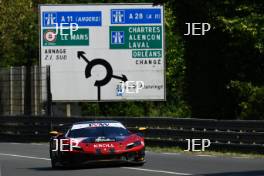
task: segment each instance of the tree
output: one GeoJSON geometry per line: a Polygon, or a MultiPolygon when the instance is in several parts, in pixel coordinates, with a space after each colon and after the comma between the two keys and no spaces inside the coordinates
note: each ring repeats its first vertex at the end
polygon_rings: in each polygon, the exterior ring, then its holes
{"type": "Polygon", "coordinates": [[[167,1],[172,8],[177,20],[175,27],[175,31],[179,31],[184,40],[184,57],[186,61],[186,77],[185,84],[187,85],[186,94],[187,99],[192,111],[192,117],[207,118],[234,118],[239,117],[238,111],[240,102],[237,101],[237,94],[227,88],[232,80],[240,80],[263,86],[263,77],[258,75],[263,75],[263,66],[264,62],[263,57],[263,18],[264,6],[263,1],[252,1],[246,0],[242,1],[236,0],[214,1],[198,0],[189,1],[179,0],[167,1]],[[182,35],[186,32],[186,22],[209,22],[214,28],[204,36],[186,36],[182,35]]]}

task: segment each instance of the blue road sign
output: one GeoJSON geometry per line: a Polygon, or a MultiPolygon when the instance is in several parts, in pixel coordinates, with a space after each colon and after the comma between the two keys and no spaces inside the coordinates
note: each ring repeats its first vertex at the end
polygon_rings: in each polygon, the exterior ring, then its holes
{"type": "Polygon", "coordinates": [[[111,44],[124,44],[124,31],[112,31],[111,34],[111,44]]]}
{"type": "Polygon", "coordinates": [[[59,12],[55,12],[51,11],[53,12],[43,12],[42,15],[42,23],[43,27],[56,27],[56,25],[60,27],[61,23],[66,23],[62,25],[65,26],[69,26],[71,22],[72,23],[77,23],[79,27],[80,26],[101,26],[102,24],[102,15],[101,11],[80,11],[76,12],[68,11],[59,12]]]}
{"type": "Polygon", "coordinates": [[[146,23],[153,24],[157,24],[161,23],[161,9],[111,9],[111,24],[148,24],[146,23]]]}

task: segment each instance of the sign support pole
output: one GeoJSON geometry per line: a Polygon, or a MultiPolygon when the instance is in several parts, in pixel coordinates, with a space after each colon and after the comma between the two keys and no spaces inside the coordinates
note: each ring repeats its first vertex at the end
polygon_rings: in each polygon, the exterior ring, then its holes
{"type": "Polygon", "coordinates": [[[68,103],[66,105],[66,117],[70,117],[71,115],[71,105],[72,104],[68,103]]]}
{"type": "Polygon", "coordinates": [[[46,76],[47,86],[47,116],[50,117],[51,117],[52,113],[52,95],[51,91],[50,76],[50,66],[47,66],[46,69],[47,69],[46,72],[47,76],[46,74],[47,78],[46,76]]]}

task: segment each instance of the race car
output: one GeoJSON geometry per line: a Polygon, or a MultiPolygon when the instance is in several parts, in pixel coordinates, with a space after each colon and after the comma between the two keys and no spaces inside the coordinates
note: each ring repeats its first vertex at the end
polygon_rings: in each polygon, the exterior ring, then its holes
{"type": "Polygon", "coordinates": [[[130,163],[138,165],[143,165],[145,162],[145,145],[144,138],[141,131],[145,130],[145,128],[140,128],[138,133],[133,133],[126,128],[123,124],[117,121],[107,120],[98,120],[96,121],[88,121],[76,123],[72,124],[65,134],[61,132],[57,131],[51,131],[50,148],[50,152],[51,164],[52,168],[55,168],[63,166],[74,166],[85,165],[91,163],[103,161],[105,162],[109,161],[111,162],[115,161],[120,162],[130,163]]]}

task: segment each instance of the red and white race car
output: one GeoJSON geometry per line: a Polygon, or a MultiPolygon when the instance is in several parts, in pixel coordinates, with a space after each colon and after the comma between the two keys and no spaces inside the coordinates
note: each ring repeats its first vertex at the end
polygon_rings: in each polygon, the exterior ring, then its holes
{"type": "MultiPolygon", "coordinates": [[[[52,136],[50,140],[50,155],[52,168],[55,168],[59,166],[70,166],[83,164],[87,164],[92,162],[107,161],[117,161],[133,163],[139,165],[143,165],[145,162],[145,147],[144,138],[142,133],[133,133],[128,130],[124,125],[119,122],[110,120],[101,120],[97,121],[89,121],[77,123],[73,124],[68,130],[65,134],[55,131],[49,132],[52,136]]],[[[144,128],[139,129],[144,131],[144,128]]]]}

